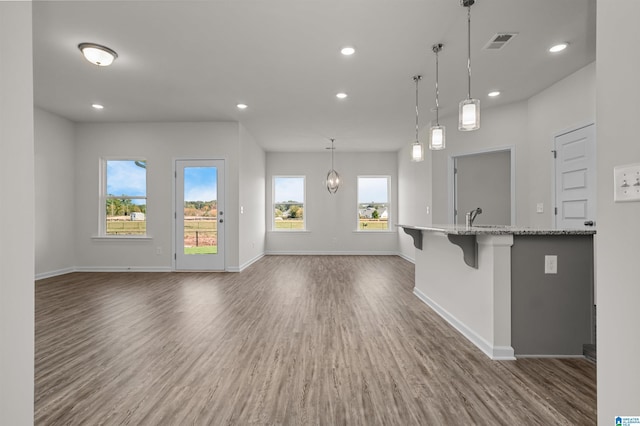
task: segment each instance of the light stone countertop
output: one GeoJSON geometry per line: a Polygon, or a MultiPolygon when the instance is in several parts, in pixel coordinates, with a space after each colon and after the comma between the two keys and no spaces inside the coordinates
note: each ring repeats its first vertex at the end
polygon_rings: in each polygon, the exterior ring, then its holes
{"type": "Polygon", "coordinates": [[[467,227],[463,225],[452,225],[454,224],[422,226],[398,224],[397,226],[402,228],[443,233],[449,235],[537,235],[541,236],[550,235],[595,235],[596,229],[543,229],[522,227],[506,226],[501,226],[491,225],[467,227]]]}

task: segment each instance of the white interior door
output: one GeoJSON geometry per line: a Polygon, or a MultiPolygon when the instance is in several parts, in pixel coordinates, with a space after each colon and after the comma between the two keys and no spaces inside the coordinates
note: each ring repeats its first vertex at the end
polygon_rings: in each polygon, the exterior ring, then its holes
{"type": "Polygon", "coordinates": [[[578,229],[595,226],[596,214],[596,172],[595,125],[590,125],[555,137],[555,173],[556,229],[578,229]]]}
{"type": "Polygon", "coordinates": [[[176,160],[176,171],[175,242],[175,270],[225,270],[224,248],[224,160],[176,160]]]}

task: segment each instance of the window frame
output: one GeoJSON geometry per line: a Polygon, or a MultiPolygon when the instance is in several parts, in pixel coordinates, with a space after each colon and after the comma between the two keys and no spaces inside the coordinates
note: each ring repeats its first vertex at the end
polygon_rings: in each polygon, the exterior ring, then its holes
{"type": "Polygon", "coordinates": [[[392,213],[391,215],[392,202],[391,183],[392,175],[376,175],[368,174],[366,175],[356,175],[356,232],[361,233],[374,233],[395,232],[392,228],[392,213]],[[387,181],[387,229],[361,229],[360,224],[360,207],[359,198],[360,186],[359,186],[361,178],[385,178],[387,181]]]}
{"type": "Polygon", "coordinates": [[[271,210],[271,231],[276,232],[308,232],[306,224],[307,213],[306,210],[306,175],[273,175],[272,178],[271,210]],[[302,229],[298,229],[276,228],[276,224],[275,205],[277,204],[276,199],[276,179],[281,178],[295,178],[302,179],[303,185],[303,195],[302,206],[303,212],[302,225],[302,229]]]}
{"type": "Polygon", "coordinates": [[[101,157],[99,167],[99,194],[98,198],[99,206],[99,219],[98,234],[100,238],[127,239],[144,239],[149,238],[148,205],[148,163],[146,158],[142,157],[101,157]],[[107,224],[106,203],[108,199],[131,199],[129,200],[140,199],[145,200],[145,234],[107,234],[107,224]],[[123,195],[117,196],[109,196],[107,193],[107,168],[109,161],[138,161],[146,163],[145,172],[145,196],[140,196],[123,195]]]}

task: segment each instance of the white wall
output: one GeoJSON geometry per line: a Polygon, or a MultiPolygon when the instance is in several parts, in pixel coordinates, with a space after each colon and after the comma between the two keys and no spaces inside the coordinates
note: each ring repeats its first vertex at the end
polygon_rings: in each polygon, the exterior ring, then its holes
{"type": "Polygon", "coordinates": [[[134,123],[78,124],[76,130],[76,241],[76,266],[82,270],[117,270],[129,268],[133,270],[168,270],[172,267],[173,200],[174,180],[173,175],[175,158],[204,158],[225,159],[226,176],[225,265],[231,270],[239,268],[239,134],[238,123],[224,123],[134,123]],[[103,157],[142,157],[147,159],[147,232],[153,238],[149,241],[121,241],[92,239],[98,232],[99,160],[103,157]],[[156,247],[161,247],[163,255],[156,255],[156,247]]]}
{"type": "Polygon", "coordinates": [[[3,225],[0,241],[0,425],[28,425],[33,423],[34,383],[34,197],[33,75],[32,58],[32,2],[0,2],[0,221],[3,225]]]}
{"type": "Polygon", "coordinates": [[[553,205],[553,183],[554,167],[551,153],[555,136],[560,133],[590,124],[595,122],[596,98],[596,64],[592,63],[529,99],[528,104],[527,155],[531,176],[527,191],[518,195],[524,197],[523,204],[529,213],[528,226],[543,228],[552,228],[554,224],[553,205]],[[535,213],[536,203],[543,203],[545,210],[542,214],[535,213]]]}
{"type": "Polygon", "coordinates": [[[341,176],[341,185],[336,194],[331,194],[326,190],[325,180],[331,164],[330,153],[287,153],[267,152],[266,199],[267,234],[266,249],[267,253],[370,254],[397,254],[397,248],[397,188],[397,153],[350,153],[340,152],[338,147],[335,153],[335,168],[341,176]],[[357,190],[356,185],[358,175],[391,175],[391,232],[357,232],[357,190]],[[307,232],[292,232],[272,231],[272,178],[278,175],[306,175],[306,202],[305,209],[307,232]]]}
{"type": "Polygon", "coordinates": [[[37,279],[72,271],[75,266],[75,162],[74,123],[39,108],[35,108],[35,188],[36,192],[35,227],[35,271],[37,279]]]}
{"type": "Polygon", "coordinates": [[[601,425],[614,424],[614,416],[640,416],[640,361],[640,275],[638,271],[638,262],[640,251],[640,202],[613,203],[613,168],[617,165],[640,163],[640,143],[638,133],[638,70],[640,66],[640,57],[637,53],[640,42],[640,33],[637,29],[637,18],[640,14],[640,3],[636,0],[609,0],[597,2],[597,170],[598,174],[597,231],[596,239],[598,246],[597,269],[597,290],[598,308],[597,323],[598,377],[598,418],[601,425]]]}
{"type": "Polygon", "coordinates": [[[433,152],[433,223],[448,223],[448,162],[450,157],[494,148],[515,146],[516,196],[516,225],[546,228],[553,227],[552,181],[554,172],[552,154],[554,135],[595,121],[595,64],[590,64],[526,101],[493,108],[488,107],[489,102],[484,102],[480,130],[472,132],[461,132],[457,130],[457,116],[450,116],[441,121],[447,126],[447,150],[433,152]],[[536,203],[544,203],[544,213],[536,214],[536,203]]]}
{"type": "Polygon", "coordinates": [[[239,175],[240,189],[240,201],[239,245],[240,251],[239,264],[241,270],[263,255],[265,250],[265,216],[266,212],[265,197],[266,185],[265,181],[266,165],[266,156],[264,152],[241,124],[240,127],[240,158],[241,158],[239,175]]]}
{"type": "MultiPolygon", "coordinates": [[[[397,154],[398,174],[398,223],[422,226],[428,226],[432,224],[432,204],[431,151],[427,150],[424,161],[416,163],[410,161],[410,144],[406,144],[397,154]]],[[[412,238],[399,228],[398,233],[399,254],[410,261],[415,261],[415,249],[412,238]]],[[[427,140],[428,136],[421,135],[420,140],[427,140]]]]}
{"type": "Polygon", "coordinates": [[[452,157],[484,151],[489,149],[514,147],[516,160],[515,170],[516,174],[516,225],[526,225],[528,221],[528,212],[523,198],[517,195],[526,193],[528,186],[529,167],[526,155],[527,133],[527,106],[525,101],[494,108],[483,108],[481,118],[481,128],[473,132],[461,132],[457,130],[457,116],[450,116],[441,121],[447,128],[447,145],[445,150],[433,152],[432,168],[433,192],[433,223],[445,224],[451,222],[448,218],[449,206],[449,162],[452,157]]]}

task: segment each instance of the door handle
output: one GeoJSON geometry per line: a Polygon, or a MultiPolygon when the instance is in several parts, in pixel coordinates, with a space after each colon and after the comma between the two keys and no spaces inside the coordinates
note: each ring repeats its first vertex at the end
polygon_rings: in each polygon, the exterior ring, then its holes
{"type": "Polygon", "coordinates": [[[219,222],[222,223],[223,223],[223,219],[220,219],[219,222]]]}
{"type": "Polygon", "coordinates": [[[595,226],[595,222],[591,220],[587,220],[589,221],[585,221],[584,224],[586,226],[595,226]]]}

